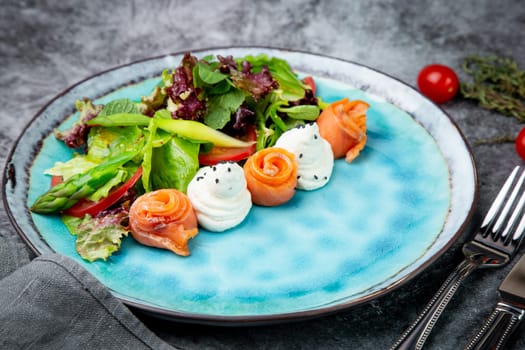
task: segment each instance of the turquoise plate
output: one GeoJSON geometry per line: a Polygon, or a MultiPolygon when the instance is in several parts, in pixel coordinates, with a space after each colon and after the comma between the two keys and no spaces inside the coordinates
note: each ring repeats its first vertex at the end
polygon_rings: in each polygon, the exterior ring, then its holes
{"type": "Polygon", "coordinates": [[[68,233],[58,216],[33,215],[28,209],[38,195],[47,190],[50,179],[42,173],[57,161],[69,160],[71,152],[52,135],[53,128],[68,128],[76,118],[73,108],[75,100],[88,96],[101,104],[120,97],[135,99],[148,93],[158,83],[161,70],[178,66],[183,54],[174,54],[133,63],[98,74],[73,86],[54,99],[40,111],[27,127],[12,150],[5,169],[3,188],[7,211],[16,229],[37,254],[56,252],[74,259],[94,275],[126,304],[156,315],[189,322],[221,324],[255,324],[302,319],[336,312],[383,295],[409,280],[437,259],[460,235],[472,213],[477,191],[477,176],[472,156],[461,133],[451,119],[439,108],[406,84],[362,65],[329,57],[294,51],[256,47],[210,49],[192,52],[199,57],[214,54],[240,56],[262,53],[286,59],[300,75],[313,75],[318,87],[318,93],[324,101],[330,102],[346,97],[365,100],[371,104],[368,114],[368,143],[359,158],[349,165],[343,160],[336,160],[332,179],[324,188],[310,192],[301,191],[286,205],[270,208],[255,206],[243,223],[223,233],[200,232],[190,243],[191,257],[178,257],[171,252],[138,245],[131,236],[125,238],[120,251],[106,261],[86,262],[79,257],[74,248],[74,237],[68,233]]]}

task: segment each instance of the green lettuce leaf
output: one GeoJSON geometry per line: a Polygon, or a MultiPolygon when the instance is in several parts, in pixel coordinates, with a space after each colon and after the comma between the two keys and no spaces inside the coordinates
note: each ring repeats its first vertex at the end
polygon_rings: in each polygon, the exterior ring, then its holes
{"type": "Polygon", "coordinates": [[[80,174],[86,172],[91,169],[100,164],[100,161],[95,161],[83,155],[75,153],[73,157],[69,160],[65,162],[56,162],[52,168],[46,170],[44,173],[49,175],[58,176],[62,176],[64,181],[75,175],[80,174]]]}
{"type": "Polygon", "coordinates": [[[120,224],[127,216],[127,212],[123,211],[118,213],[94,218],[88,215],[83,218],[79,218],[65,215],[61,218],[71,234],[76,235],[76,250],[82,258],[91,262],[100,259],[105,260],[115,252],[120,249],[122,238],[128,235],[128,230],[120,224]]]}
{"type": "Polygon", "coordinates": [[[88,151],[87,156],[89,160],[96,161],[104,160],[110,156],[113,156],[130,151],[136,151],[141,149],[144,144],[144,134],[137,126],[129,126],[127,127],[92,127],[88,135],[88,151]]]}
{"type": "Polygon", "coordinates": [[[175,188],[185,193],[189,183],[196,173],[199,167],[198,155],[199,153],[199,144],[177,137],[173,137],[167,144],[159,148],[153,149],[151,163],[151,171],[150,176],[152,189],[167,188],[175,188]]]}
{"type": "Polygon", "coordinates": [[[148,137],[145,144],[143,151],[142,170],[142,174],[141,179],[144,190],[147,192],[151,191],[151,186],[150,177],[152,169],[153,144],[156,136],[157,126],[155,118],[151,118],[149,123],[148,130],[148,137]]]}

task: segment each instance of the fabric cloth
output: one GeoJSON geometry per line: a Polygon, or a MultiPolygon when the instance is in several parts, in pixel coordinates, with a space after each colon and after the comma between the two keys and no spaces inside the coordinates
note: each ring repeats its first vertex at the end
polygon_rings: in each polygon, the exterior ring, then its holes
{"type": "Polygon", "coordinates": [[[39,257],[0,280],[0,349],[175,349],[159,338],[134,316],[126,306],[112,295],[110,291],[78,264],[70,259],[59,255],[52,254],[39,257]]]}

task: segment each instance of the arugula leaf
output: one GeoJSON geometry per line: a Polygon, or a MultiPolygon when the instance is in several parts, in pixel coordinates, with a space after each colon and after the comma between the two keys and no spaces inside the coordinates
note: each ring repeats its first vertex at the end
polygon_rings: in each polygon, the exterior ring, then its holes
{"type": "Polygon", "coordinates": [[[245,99],[245,93],[238,89],[233,89],[224,94],[211,96],[208,100],[207,106],[208,112],[204,119],[205,124],[214,129],[221,129],[230,121],[232,112],[233,113],[241,106],[245,99]]]}
{"type": "Polygon", "coordinates": [[[230,79],[225,79],[214,85],[206,89],[206,92],[208,96],[224,94],[231,90],[229,89],[236,88],[233,84],[230,79]]]}
{"type": "Polygon", "coordinates": [[[97,116],[106,116],[121,113],[140,113],[139,109],[134,102],[128,99],[118,99],[110,102],[104,106],[102,110],[97,116]]]}
{"type": "Polygon", "coordinates": [[[62,219],[69,232],[77,237],[75,247],[77,251],[82,258],[91,262],[100,259],[105,260],[115,252],[120,249],[122,238],[128,235],[128,230],[120,224],[127,216],[127,212],[122,211],[115,214],[109,214],[103,217],[92,217],[87,214],[84,218],[80,218],[64,215],[62,219]]]}
{"type": "Polygon", "coordinates": [[[195,68],[201,81],[207,84],[212,85],[216,84],[222,81],[228,77],[227,75],[220,72],[216,70],[210,65],[205,63],[201,60],[196,64],[195,68]]]}
{"type": "Polygon", "coordinates": [[[282,100],[277,100],[277,101],[271,104],[268,108],[266,113],[277,127],[283,131],[287,131],[287,126],[278,114],[277,112],[280,107],[287,102],[282,100]]]}
{"type": "Polygon", "coordinates": [[[290,118],[304,120],[315,121],[318,117],[320,113],[319,107],[315,105],[297,105],[299,106],[288,107],[284,107],[278,108],[279,113],[280,112],[286,113],[290,118]]]}

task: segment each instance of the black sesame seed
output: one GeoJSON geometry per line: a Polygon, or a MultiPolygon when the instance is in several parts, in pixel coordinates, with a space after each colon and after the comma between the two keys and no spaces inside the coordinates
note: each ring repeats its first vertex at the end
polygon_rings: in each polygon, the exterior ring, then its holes
{"type": "Polygon", "coordinates": [[[318,135],[316,134],[314,134],[314,139],[317,139],[318,137],[318,135]]]}
{"type": "Polygon", "coordinates": [[[326,176],[324,176],[324,180],[327,180],[329,178],[326,176]]]}
{"type": "Polygon", "coordinates": [[[299,156],[299,158],[302,158],[303,157],[303,153],[300,153],[299,156]]]}
{"type": "Polygon", "coordinates": [[[299,175],[297,175],[297,179],[300,179],[301,176],[299,175]]]}
{"type": "Polygon", "coordinates": [[[215,180],[216,185],[217,184],[219,183],[219,179],[217,177],[215,180]]]}
{"type": "Polygon", "coordinates": [[[314,175],[314,179],[317,180],[318,178],[318,176],[316,175],[314,175]]]}
{"type": "Polygon", "coordinates": [[[231,168],[229,166],[227,169],[228,172],[231,172],[231,168]]]}
{"type": "Polygon", "coordinates": [[[214,166],[213,168],[212,166],[212,170],[215,171],[218,169],[214,166]]]}

